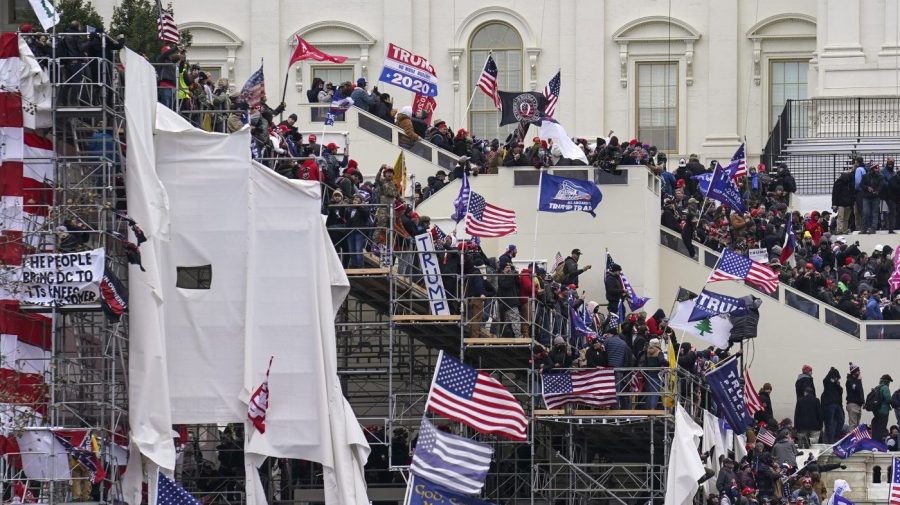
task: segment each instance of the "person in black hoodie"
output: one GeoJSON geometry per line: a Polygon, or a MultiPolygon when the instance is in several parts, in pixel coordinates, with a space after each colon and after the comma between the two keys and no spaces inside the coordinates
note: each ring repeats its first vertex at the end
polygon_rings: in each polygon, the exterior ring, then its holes
{"type": "Polygon", "coordinates": [[[849,373],[846,379],[846,400],[847,422],[851,430],[860,424],[861,410],[864,403],[864,391],[861,379],[861,371],[859,366],[852,363],[849,364],[849,373]]]}
{"type": "Polygon", "coordinates": [[[618,313],[619,302],[625,298],[626,294],[620,278],[621,268],[618,264],[613,264],[605,276],[605,288],[609,314],[618,313]]]}
{"type": "Polygon", "coordinates": [[[318,103],[319,92],[323,90],[325,85],[324,80],[316,76],[313,81],[310,87],[306,92],[307,98],[309,103],[318,103]]]}
{"type": "Polygon", "coordinates": [[[812,376],[812,367],[809,365],[803,365],[801,374],[799,374],[795,384],[795,390],[797,399],[800,399],[804,394],[804,392],[807,388],[813,390],[813,396],[816,396],[815,387],[812,376]]]}
{"type": "Polygon", "coordinates": [[[820,401],[815,395],[814,389],[806,388],[803,393],[802,397],[798,398],[795,409],[794,418],[794,425],[798,435],[805,435],[807,439],[802,446],[805,448],[809,446],[806,444],[817,443],[823,424],[820,401]]]}
{"type": "Polygon", "coordinates": [[[849,233],[849,219],[854,203],[854,172],[851,168],[847,168],[837,179],[834,183],[832,189],[832,206],[837,209],[837,227],[836,234],[841,235],[849,233]]]}
{"type": "Polygon", "coordinates": [[[841,376],[837,368],[831,367],[829,371],[823,380],[824,389],[821,396],[821,403],[824,422],[823,442],[829,444],[836,442],[839,437],[844,424],[843,405],[843,388],[840,383],[841,376]]]}
{"type": "Polygon", "coordinates": [[[774,416],[771,398],[772,385],[769,383],[765,383],[759,391],[758,394],[764,407],[763,410],[758,411],[754,416],[755,419],[760,420],[771,426],[777,425],[777,421],[774,416]]]}

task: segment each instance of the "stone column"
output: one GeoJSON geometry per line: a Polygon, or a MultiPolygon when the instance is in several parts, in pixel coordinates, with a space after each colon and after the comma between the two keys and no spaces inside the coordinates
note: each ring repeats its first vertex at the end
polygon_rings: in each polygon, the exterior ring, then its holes
{"type": "MultiPolygon", "coordinates": [[[[865,62],[861,40],[860,0],[827,0],[819,2],[819,15],[825,9],[824,18],[825,30],[818,32],[825,36],[819,43],[820,49],[818,59],[820,64],[833,65],[861,64],[865,62]]],[[[824,19],[820,15],[819,19],[824,19]]]]}
{"type": "MultiPolygon", "coordinates": [[[[743,31],[738,28],[738,11],[737,0],[716,0],[708,3],[709,12],[708,39],[706,44],[708,48],[706,113],[706,125],[708,133],[703,143],[703,158],[729,159],[740,142],[737,125],[739,120],[744,115],[739,113],[738,88],[738,70],[739,38],[743,36],[743,31]]],[[[683,75],[688,69],[680,68],[679,73],[683,75]]],[[[679,99],[686,100],[686,96],[679,99]]]]}

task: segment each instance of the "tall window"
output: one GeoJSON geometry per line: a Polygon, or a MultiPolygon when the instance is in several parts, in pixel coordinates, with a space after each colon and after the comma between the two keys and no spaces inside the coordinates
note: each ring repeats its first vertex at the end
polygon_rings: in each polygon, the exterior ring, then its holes
{"type": "Polygon", "coordinates": [[[474,86],[479,79],[489,52],[493,49],[493,57],[498,69],[498,88],[507,91],[521,91],[523,84],[523,45],[521,37],[514,28],[504,23],[492,22],[479,27],[472,36],[469,47],[469,92],[474,93],[469,115],[469,122],[471,133],[476,136],[487,139],[499,138],[502,142],[516,125],[499,126],[500,115],[490,98],[482,91],[474,86]]]}
{"type": "Polygon", "coordinates": [[[678,151],[677,139],[678,135],[678,111],[677,80],[678,68],[676,62],[662,62],[658,63],[637,63],[637,137],[641,142],[656,146],[661,151],[674,152],[678,151]]]}
{"type": "Polygon", "coordinates": [[[808,99],[808,60],[771,60],[770,65],[769,79],[770,91],[769,97],[770,105],[770,128],[774,126],[783,110],[788,99],[808,99]]]}
{"type": "Polygon", "coordinates": [[[8,3],[8,8],[7,19],[10,24],[15,24],[22,23],[25,21],[27,13],[31,10],[31,7],[28,0],[13,0],[8,3]]]}
{"type": "Polygon", "coordinates": [[[312,77],[315,78],[317,77],[322,79],[325,83],[332,82],[336,88],[343,82],[349,81],[350,82],[355,83],[356,79],[353,75],[353,67],[321,66],[321,67],[312,67],[312,77]]]}

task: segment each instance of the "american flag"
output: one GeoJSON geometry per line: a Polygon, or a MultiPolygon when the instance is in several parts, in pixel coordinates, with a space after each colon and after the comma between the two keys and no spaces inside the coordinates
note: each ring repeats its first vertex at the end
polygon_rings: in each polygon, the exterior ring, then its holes
{"type": "Polygon", "coordinates": [[[443,432],[435,428],[429,420],[423,418],[410,468],[411,473],[460,493],[477,494],[481,492],[491,463],[493,452],[491,446],[466,438],[443,432]]]}
{"type": "Polygon", "coordinates": [[[239,96],[239,100],[245,102],[251,110],[258,105],[264,100],[266,95],[265,90],[265,86],[262,63],[260,68],[250,76],[244,85],[239,96]]]}
{"type": "Polygon", "coordinates": [[[565,259],[561,254],[560,252],[557,252],[555,258],[553,268],[552,270],[555,271],[560,265],[564,263],[565,259]]]}
{"type": "Polygon", "coordinates": [[[157,484],[156,505],[201,505],[199,501],[173,480],[159,471],[157,477],[157,484]]]}
{"type": "Polygon", "coordinates": [[[483,92],[489,96],[497,109],[500,110],[501,106],[501,103],[498,92],[498,84],[497,80],[498,74],[498,69],[495,62],[489,53],[482,72],[479,78],[477,85],[483,92]]]}
{"type": "Polygon", "coordinates": [[[248,406],[248,418],[260,433],[265,433],[265,423],[268,404],[269,388],[269,374],[271,367],[273,357],[270,357],[269,363],[264,380],[249,399],[248,406]]]}
{"type": "Polygon", "coordinates": [[[630,382],[632,392],[639,393],[643,391],[645,380],[643,373],[638,370],[634,370],[630,382]]]}
{"type": "Polygon", "coordinates": [[[495,379],[486,373],[477,371],[440,351],[435,374],[426,404],[426,410],[465,424],[482,433],[499,435],[512,440],[523,441],[527,440],[527,419],[521,405],[510,392],[495,379]]]}
{"type": "Polygon", "coordinates": [[[761,427],[758,431],[757,436],[757,440],[765,445],[769,447],[773,446],[776,440],[774,434],[770,431],[765,428],[761,427]]]}
{"type": "Polygon", "coordinates": [[[553,117],[556,105],[559,99],[561,82],[559,70],[556,74],[545,87],[543,93],[547,101],[544,114],[548,117],[553,117]]]}
{"type": "Polygon", "coordinates": [[[748,412],[752,417],[757,412],[764,410],[764,406],[757,392],[754,387],[750,377],[748,371],[744,370],[743,376],[744,380],[744,388],[745,404],[748,412]]]}
{"type": "Polygon", "coordinates": [[[747,175],[745,145],[742,143],[736,151],[731,160],[726,170],[732,174],[732,178],[738,178],[747,175]]]}
{"type": "Polygon", "coordinates": [[[487,238],[501,237],[517,232],[515,212],[495,206],[486,202],[484,198],[475,192],[471,192],[465,223],[465,232],[472,236],[487,238]]]}
{"type": "Polygon", "coordinates": [[[900,505],[900,457],[894,457],[892,467],[893,467],[889,498],[889,505],[900,505]]]}
{"type": "Polygon", "coordinates": [[[745,280],[768,293],[774,293],[778,287],[778,275],[768,266],[752,260],[725,248],[716,268],[712,273],[708,282],[732,280],[745,280]]]}
{"type": "Polygon", "coordinates": [[[616,405],[616,381],[614,368],[603,367],[574,372],[566,371],[542,374],[542,391],[545,403],[548,409],[557,409],[569,403],[579,403],[599,407],[610,407],[616,405]]]}
{"type": "Polygon", "coordinates": [[[159,40],[172,43],[178,43],[180,40],[180,34],[174,19],[173,11],[164,9],[159,5],[158,30],[158,36],[159,40]]]}
{"type": "Polygon", "coordinates": [[[439,226],[433,224],[432,229],[432,237],[435,243],[442,243],[447,236],[439,226]]]}
{"type": "Polygon", "coordinates": [[[464,172],[463,174],[462,181],[458,195],[454,202],[454,212],[451,217],[457,223],[465,217],[469,204],[469,200],[471,192],[470,184],[468,178],[464,172]]]}

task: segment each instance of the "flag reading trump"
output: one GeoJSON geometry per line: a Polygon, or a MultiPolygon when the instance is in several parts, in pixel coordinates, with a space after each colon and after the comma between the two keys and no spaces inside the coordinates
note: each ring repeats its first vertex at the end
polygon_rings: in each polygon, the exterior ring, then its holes
{"type": "Polygon", "coordinates": [[[540,196],[538,210],[548,212],[561,212],[582,211],[587,212],[596,217],[595,210],[602,199],[602,194],[597,186],[590,181],[543,174],[541,178],[540,187],[540,196]]]}

